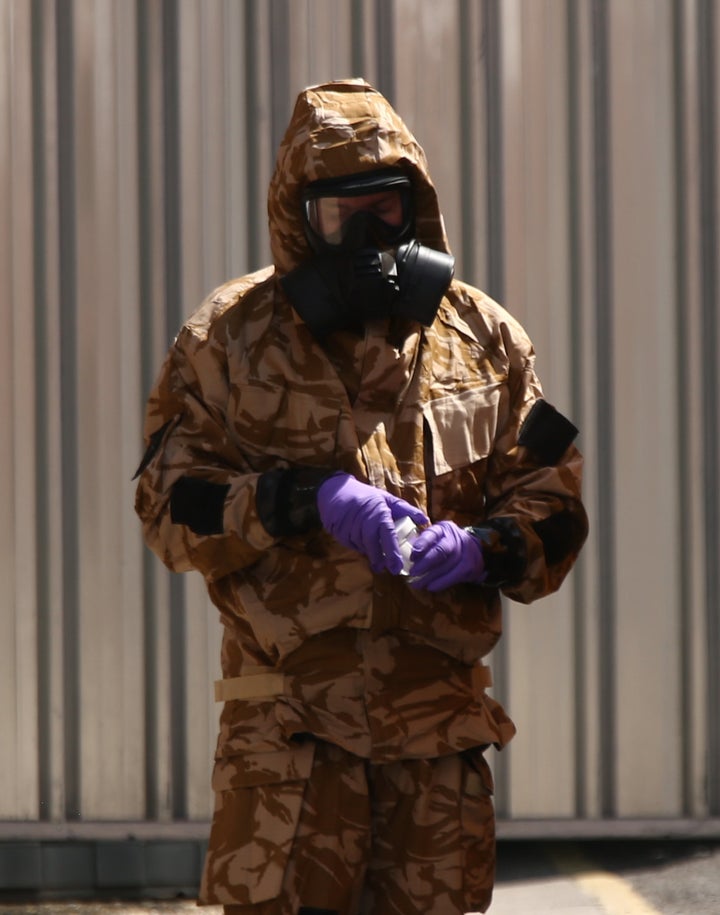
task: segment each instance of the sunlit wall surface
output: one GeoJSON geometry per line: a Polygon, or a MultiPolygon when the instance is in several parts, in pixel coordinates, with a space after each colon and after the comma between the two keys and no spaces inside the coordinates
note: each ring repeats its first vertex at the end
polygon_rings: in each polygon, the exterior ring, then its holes
{"type": "Polygon", "coordinates": [[[547,398],[581,426],[592,532],[580,564],[559,595],[529,607],[508,605],[506,637],[492,659],[498,696],[520,726],[515,743],[495,761],[498,813],[510,825],[538,818],[590,823],[641,818],[706,820],[720,815],[720,375],[718,359],[720,8],[711,0],[8,0],[0,0],[0,769],[0,819],[33,822],[205,820],[211,808],[209,777],[218,709],[211,703],[221,629],[198,576],[170,576],[144,547],[132,508],[134,471],[140,459],[143,404],[164,353],[182,321],[216,284],[269,262],[264,199],[276,149],[298,91],[308,83],[362,74],[394,103],[427,151],[461,278],[479,285],[521,319],[536,343],[547,398]]]}

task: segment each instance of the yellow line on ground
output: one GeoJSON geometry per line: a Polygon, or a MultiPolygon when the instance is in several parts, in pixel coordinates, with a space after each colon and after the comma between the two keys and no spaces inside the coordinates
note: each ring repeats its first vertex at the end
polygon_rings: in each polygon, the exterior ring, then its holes
{"type": "Polygon", "coordinates": [[[607,871],[598,869],[593,863],[576,849],[563,849],[555,848],[550,853],[553,862],[560,873],[572,877],[574,881],[582,890],[596,899],[609,915],[663,915],[653,906],[626,881],[620,877],[607,871]]]}

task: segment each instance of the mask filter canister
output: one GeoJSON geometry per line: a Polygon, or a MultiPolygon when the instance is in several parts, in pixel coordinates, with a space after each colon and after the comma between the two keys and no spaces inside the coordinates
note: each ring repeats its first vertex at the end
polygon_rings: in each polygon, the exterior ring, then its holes
{"type": "Polygon", "coordinates": [[[416,240],[412,240],[398,247],[396,255],[396,264],[399,298],[394,304],[393,311],[394,315],[417,321],[425,326],[432,324],[442,298],[449,286],[454,273],[454,258],[450,255],[422,245],[416,240]]]}

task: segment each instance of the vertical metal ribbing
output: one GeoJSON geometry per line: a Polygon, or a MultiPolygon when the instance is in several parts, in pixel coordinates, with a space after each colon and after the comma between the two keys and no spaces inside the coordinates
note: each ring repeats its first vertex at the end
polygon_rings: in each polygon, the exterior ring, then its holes
{"type": "MultiPolygon", "coordinates": [[[[489,295],[502,303],[505,290],[504,273],[503,156],[501,17],[499,0],[483,0],[482,19],[481,54],[484,60],[484,74],[486,105],[485,145],[486,169],[486,214],[488,247],[486,252],[487,268],[485,287],[489,295]]],[[[509,694],[508,659],[507,641],[503,638],[493,652],[495,688],[498,696],[504,700],[509,694]]],[[[498,818],[510,817],[512,801],[507,763],[504,757],[497,762],[500,777],[497,781],[495,800],[498,818]]]]}
{"type": "Polygon", "coordinates": [[[36,586],[37,591],[38,727],[39,816],[40,820],[52,817],[52,752],[50,744],[51,725],[50,640],[50,624],[51,588],[47,564],[51,549],[49,515],[49,475],[42,459],[50,453],[48,420],[50,407],[48,400],[49,384],[46,361],[41,355],[48,339],[47,290],[47,255],[48,247],[46,215],[47,193],[45,176],[46,118],[44,88],[45,78],[44,40],[46,25],[41,0],[32,0],[31,17],[32,116],[33,120],[33,208],[34,248],[33,255],[35,330],[35,351],[33,359],[36,375],[35,398],[35,433],[38,461],[36,482],[37,520],[36,535],[39,561],[36,586]]]}
{"type": "Polygon", "coordinates": [[[270,72],[272,109],[271,118],[271,145],[272,155],[275,156],[285,132],[289,120],[288,111],[290,92],[290,78],[289,63],[291,52],[288,0],[271,0],[271,11],[270,54],[274,64],[270,72]]]}
{"type": "MultiPolygon", "coordinates": [[[[571,408],[574,420],[582,430],[584,426],[583,408],[584,400],[582,353],[583,326],[582,317],[582,284],[583,266],[581,236],[580,145],[580,109],[579,78],[580,68],[578,11],[574,0],[567,0],[566,12],[567,32],[567,94],[569,187],[568,192],[568,225],[570,318],[571,322],[570,341],[571,408]]],[[[587,754],[584,725],[588,698],[586,684],[584,655],[586,643],[585,602],[586,585],[582,560],[576,566],[573,577],[573,601],[574,687],[572,712],[574,729],[575,778],[574,793],[575,816],[582,817],[586,815],[586,778],[587,754]]]]}
{"type": "MultiPolygon", "coordinates": [[[[165,313],[167,340],[168,345],[181,324],[182,316],[181,266],[182,262],[180,135],[179,64],[179,13],[176,0],[164,0],[163,13],[163,49],[164,153],[164,229],[166,260],[166,290],[165,313]]],[[[172,810],[174,818],[183,819],[187,817],[187,705],[185,695],[185,669],[186,665],[185,634],[186,624],[185,581],[182,575],[171,576],[169,588],[170,596],[169,640],[170,646],[171,741],[173,766],[172,789],[172,810]]]]}
{"type": "Polygon", "coordinates": [[[247,174],[247,179],[245,184],[247,219],[247,262],[255,267],[259,264],[262,249],[258,234],[254,229],[260,222],[260,209],[263,196],[256,177],[260,172],[260,146],[257,127],[257,109],[260,96],[258,85],[259,75],[258,16],[255,0],[247,0],[245,7],[244,53],[245,67],[245,123],[247,174]]]}
{"type": "MultiPolygon", "coordinates": [[[[83,78],[107,80],[101,47],[82,23],[94,0],[29,0],[29,12],[32,121],[34,335],[17,359],[33,359],[38,563],[36,580],[37,613],[39,818],[80,820],[82,798],[95,783],[94,706],[79,672],[89,656],[80,611],[81,585],[92,578],[81,546],[83,531],[81,461],[92,461],[93,435],[80,439],[84,426],[78,365],[92,340],[88,327],[77,329],[83,285],[92,274],[83,258],[82,239],[92,215],[83,210],[83,172],[106,145],[83,133],[83,78]]],[[[573,633],[575,692],[562,702],[563,723],[575,728],[575,811],[577,818],[617,818],[638,774],[618,768],[614,740],[623,712],[621,614],[627,562],[616,553],[616,527],[628,509],[619,504],[623,447],[640,444],[614,389],[626,372],[615,362],[626,267],[615,240],[620,221],[619,187],[633,175],[612,151],[611,128],[638,108],[624,106],[623,94],[639,91],[640,83],[613,89],[615,64],[629,64],[630,45],[618,39],[622,3],[565,0],[568,84],[550,116],[568,130],[569,212],[567,286],[571,299],[569,364],[573,418],[586,432],[588,479],[593,481],[593,554],[573,574],[573,633]],[[602,802],[595,810],[595,774],[602,802]]],[[[665,0],[657,12],[659,117],[672,103],[674,136],[660,132],[659,143],[672,143],[674,190],[674,264],[660,273],[675,282],[674,324],[659,334],[679,381],[665,438],[647,439],[648,447],[669,447],[678,482],[674,590],[657,610],[671,632],[677,625],[679,645],[667,646],[683,732],[670,737],[672,757],[682,760],[681,783],[670,786],[685,816],[720,815],[720,438],[718,167],[718,0],[665,0]],[[666,81],[667,53],[672,53],[673,89],[666,81]]],[[[139,179],[137,250],[130,259],[102,254],[112,271],[137,268],[142,405],[156,373],[158,356],[184,319],[185,276],[201,270],[187,240],[190,205],[179,197],[188,167],[181,129],[208,87],[184,99],[181,52],[188,6],[178,0],[135,0],[137,55],[137,138],[126,125],[125,139],[135,144],[139,179]]],[[[507,298],[508,152],[512,67],[502,57],[511,20],[506,13],[523,5],[502,0],[458,0],[449,46],[461,117],[447,150],[459,170],[464,279],[477,280],[501,303],[507,298]],[[484,129],[472,131],[467,121],[482,111],[484,129]],[[487,224],[487,241],[476,233],[487,224]]],[[[145,736],[146,817],[185,817],[193,808],[193,724],[187,700],[192,619],[186,616],[186,576],[168,576],[149,551],[131,559],[143,576],[144,629],[127,629],[143,654],[147,684],[145,736]]],[[[263,262],[267,155],[286,122],[289,74],[300,79],[309,58],[306,37],[289,32],[283,17],[292,0],[244,0],[232,13],[244,33],[226,46],[240,74],[232,109],[245,123],[246,159],[236,174],[236,201],[249,230],[238,233],[241,258],[254,267],[263,262]]],[[[392,0],[348,0],[341,22],[353,22],[348,54],[355,76],[372,67],[379,88],[392,100],[396,94],[403,5],[392,0]]],[[[506,754],[498,754],[498,814],[512,815],[510,779],[503,774],[506,754]]],[[[505,639],[494,654],[497,698],[509,697],[505,639]]],[[[534,60],[540,35],[524,34],[508,42],[523,63],[534,60]]],[[[211,30],[197,41],[202,60],[213,51],[211,30]]],[[[118,172],[120,201],[135,188],[118,172]]],[[[420,132],[433,122],[429,109],[418,118],[420,132]]],[[[653,18],[637,17],[638,38],[653,18]]],[[[105,198],[93,192],[86,205],[95,207],[105,198]]],[[[674,811],[660,795],[657,811],[674,811]]],[[[137,811],[134,781],[128,810],[137,811]]],[[[649,181],[642,194],[653,194],[658,185],[649,181]]],[[[104,29],[106,12],[93,14],[104,29]]],[[[653,306],[638,304],[652,320],[653,306]]],[[[649,546],[637,543],[638,558],[649,546]]],[[[102,98],[88,92],[87,104],[102,98]]],[[[15,410],[34,403],[18,400],[15,410]]]]}
{"type": "Polygon", "coordinates": [[[690,434],[688,394],[689,390],[688,335],[684,307],[688,297],[687,229],[684,200],[687,162],[684,137],[685,109],[684,80],[685,58],[685,33],[682,0],[674,0],[672,12],[673,98],[673,156],[675,191],[674,200],[675,222],[675,297],[676,375],[679,381],[676,416],[678,435],[677,445],[679,514],[678,546],[680,638],[680,706],[684,732],[682,742],[682,782],[681,791],[683,814],[691,817],[693,804],[692,774],[693,726],[694,722],[691,705],[691,618],[690,541],[690,521],[687,510],[691,500],[688,449],[690,434]]]}
{"type": "Polygon", "coordinates": [[[600,574],[598,583],[600,612],[599,659],[600,675],[599,718],[605,751],[601,761],[601,813],[607,817],[616,816],[616,762],[614,756],[616,725],[615,648],[616,576],[614,554],[614,477],[613,458],[615,451],[613,389],[613,282],[611,195],[612,190],[609,97],[608,7],[606,0],[592,0],[593,105],[595,248],[595,324],[594,328],[598,394],[596,439],[598,443],[597,468],[598,493],[596,525],[600,574]]]}
{"type": "Polygon", "coordinates": [[[395,6],[394,0],[375,0],[375,36],[377,53],[378,83],[376,87],[392,105],[396,105],[395,52],[395,30],[394,26],[395,6]]]}
{"type": "Polygon", "coordinates": [[[472,31],[472,19],[468,0],[461,0],[459,11],[459,28],[458,43],[460,51],[458,80],[460,95],[460,109],[459,166],[462,184],[464,191],[461,197],[462,255],[464,279],[472,283],[477,283],[477,266],[476,241],[474,237],[476,186],[474,161],[476,153],[471,135],[473,86],[471,78],[473,56],[480,45],[472,31]]]}
{"type": "Polygon", "coordinates": [[[169,621],[170,661],[170,696],[171,706],[170,724],[172,755],[172,811],[174,819],[187,819],[188,815],[187,708],[185,692],[185,671],[187,662],[186,649],[186,621],[185,580],[183,576],[175,575],[171,577],[169,589],[171,609],[169,621]]]}
{"type": "Polygon", "coordinates": [[[57,120],[62,129],[58,133],[59,255],[60,272],[59,277],[61,374],[62,454],[62,540],[64,711],[64,769],[66,816],[68,820],[80,820],[81,770],[80,722],[79,544],[78,539],[78,430],[76,376],[77,356],[76,314],[77,308],[77,250],[76,229],[74,37],[73,32],[75,17],[74,0],[57,5],[55,24],[57,39],[57,120]]]}
{"type": "Polygon", "coordinates": [[[164,114],[164,230],[166,253],[166,280],[167,292],[165,304],[165,313],[167,340],[168,346],[180,326],[182,319],[181,261],[182,249],[181,221],[182,217],[180,169],[181,150],[180,145],[179,52],[179,15],[177,0],[164,0],[163,9],[163,92],[164,114]]]}
{"type": "MultiPolygon", "coordinates": [[[[136,0],[137,82],[137,109],[138,115],[137,138],[138,184],[138,283],[140,303],[140,360],[142,408],[153,381],[154,367],[152,259],[153,222],[151,184],[152,179],[149,149],[150,125],[149,90],[150,58],[148,18],[148,8],[144,0],[136,0]]],[[[158,734],[158,692],[152,686],[156,681],[155,675],[159,638],[155,601],[156,563],[148,550],[143,550],[142,559],[143,594],[143,646],[146,689],[144,730],[145,750],[145,801],[146,817],[151,820],[159,817],[160,805],[157,786],[158,734]]]]}
{"type": "Polygon", "coordinates": [[[350,16],[351,28],[351,65],[353,75],[363,75],[366,71],[366,38],[363,20],[363,0],[351,0],[350,16]]]}
{"type": "Polygon", "coordinates": [[[501,17],[499,0],[483,0],[483,50],[485,62],[485,76],[487,107],[486,144],[487,192],[488,252],[487,293],[497,301],[503,302],[505,298],[504,260],[503,167],[503,144],[501,30],[501,17]]]}
{"type": "Polygon", "coordinates": [[[718,268],[716,260],[718,248],[717,208],[718,204],[716,116],[715,4],[713,0],[699,0],[697,24],[699,103],[701,291],[702,307],[703,448],[704,467],[706,576],[705,591],[707,621],[708,707],[708,806],[711,815],[720,815],[720,666],[718,651],[720,638],[720,507],[717,502],[720,483],[720,449],[718,445],[718,418],[720,411],[719,373],[717,363],[718,339],[718,268]]]}

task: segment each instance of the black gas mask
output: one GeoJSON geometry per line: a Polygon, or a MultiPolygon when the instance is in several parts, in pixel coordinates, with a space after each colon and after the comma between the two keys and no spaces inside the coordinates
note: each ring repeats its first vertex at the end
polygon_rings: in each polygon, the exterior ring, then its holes
{"type": "Polygon", "coordinates": [[[435,318],[440,302],[450,283],[454,270],[454,257],[427,247],[411,237],[415,228],[411,181],[398,170],[383,170],[364,174],[314,182],[307,187],[303,196],[303,213],[306,236],[316,254],[282,279],[283,288],[298,312],[313,333],[321,337],[334,330],[344,329],[362,333],[366,321],[379,318],[404,318],[429,326],[435,318]]]}

